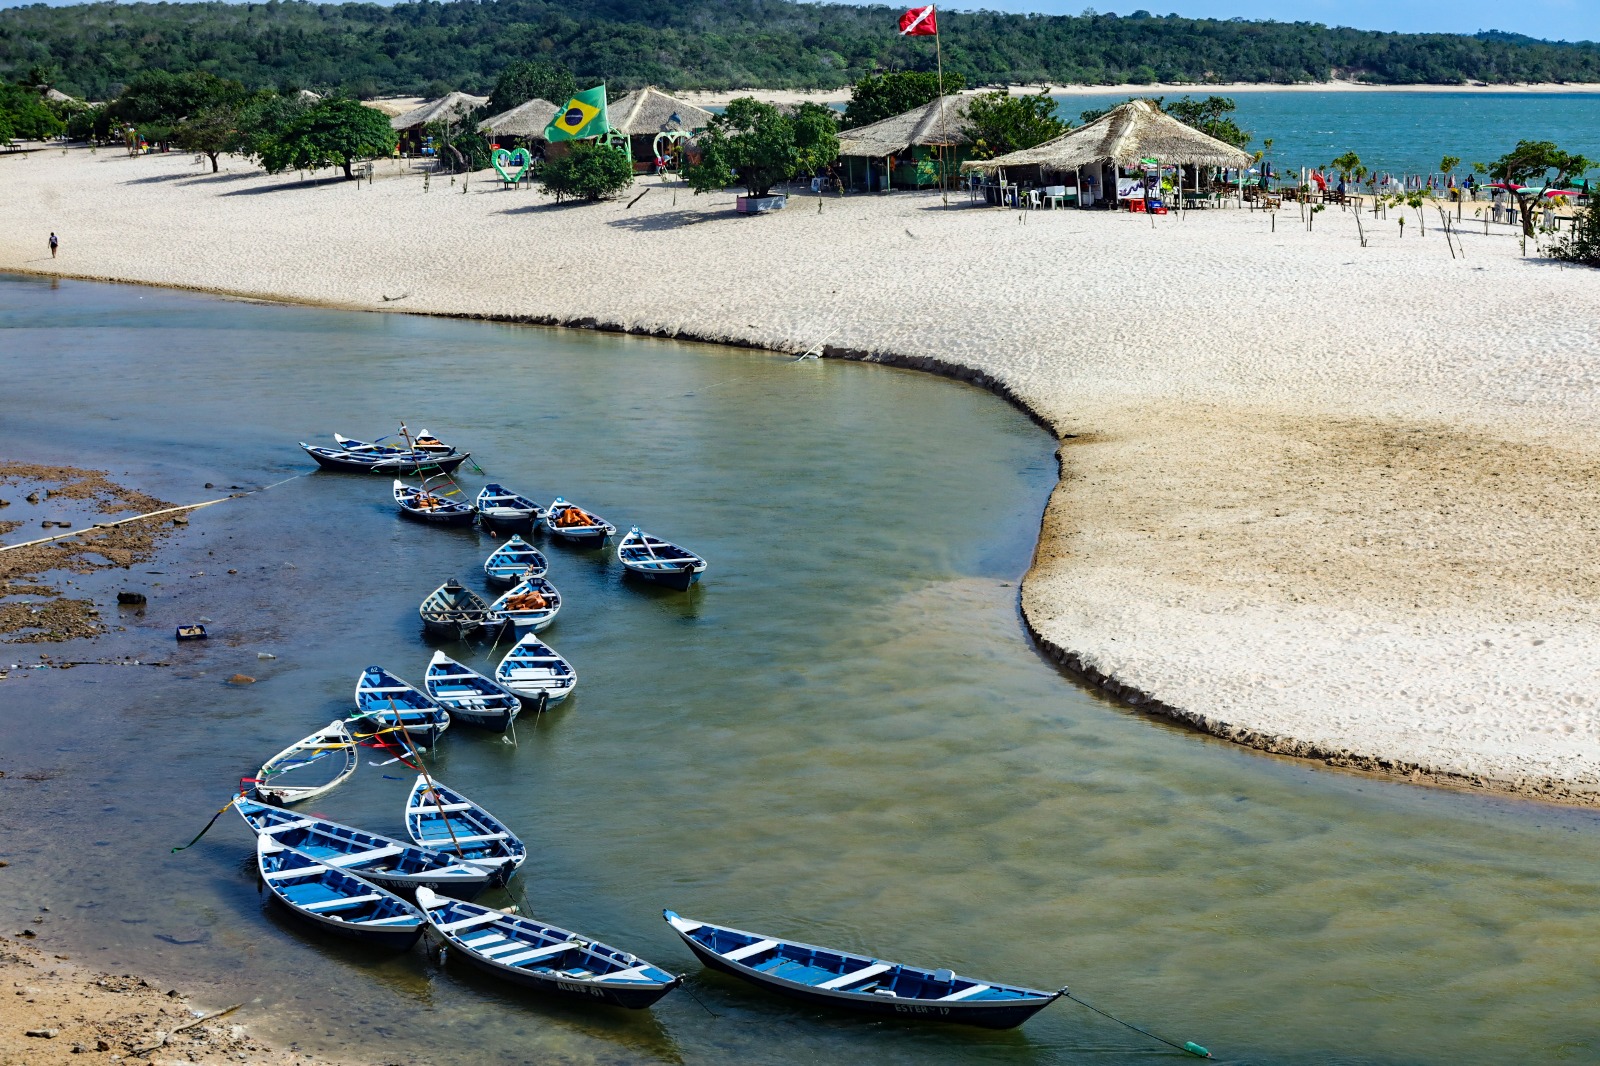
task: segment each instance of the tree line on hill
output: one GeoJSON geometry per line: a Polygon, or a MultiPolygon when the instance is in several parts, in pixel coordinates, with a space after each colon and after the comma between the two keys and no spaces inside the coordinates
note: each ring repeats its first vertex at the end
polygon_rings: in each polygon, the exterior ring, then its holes
{"type": "MultiPolygon", "coordinates": [[[[584,80],[606,78],[623,89],[651,83],[668,88],[840,88],[878,71],[930,69],[933,53],[925,39],[902,38],[894,31],[899,8],[766,0],[532,0],[409,0],[391,6],[270,1],[266,3],[96,3],[65,7],[34,5],[0,10],[0,77],[13,80],[34,65],[54,67],[62,89],[89,99],[109,99],[142,70],[203,71],[256,88],[295,85],[365,97],[387,93],[438,95],[441,87],[483,94],[504,67],[520,59],[556,59],[584,80]]],[[[945,69],[976,85],[1004,83],[1312,82],[1344,77],[1384,84],[1545,81],[1600,82],[1600,45],[1544,42],[1509,34],[1396,34],[1292,23],[1107,14],[1056,16],[940,11],[945,69]]]]}

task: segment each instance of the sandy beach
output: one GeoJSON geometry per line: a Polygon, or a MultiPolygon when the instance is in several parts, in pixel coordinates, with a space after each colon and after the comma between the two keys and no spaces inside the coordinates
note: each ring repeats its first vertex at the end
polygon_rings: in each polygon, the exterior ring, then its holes
{"type": "MultiPolygon", "coordinates": [[[[188,157],[56,150],[0,161],[10,195],[0,268],[150,283],[361,309],[470,316],[627,330],[882,361],[958,376],[1013,397],[1059,436],[1062,474],[1023,593],[1024,616],[1048,651],[1108,690],[1242,744],[1410,777],[1581,802],[1600,802],[1600,529],[1593,517],[1600,502],[1600,274],[1521,257],[1513,236],[1465,233],[1463,258],[1453,259],[1435,227],[1369,222],[1370,247],[1360,247],[1352,215],[1332,208],[1307,232],[1297,212],[1205,211],[1159,218],[1066,210],[1021,216],[925,194],[794,199],[784,213],[753,219],[734,216],[731,194],[698,197],[650,178],[639,201],[563,206],[475,175],[467,186],[383,162],[374,185],[268,176],[236,159],[215,177],[188,157]],[[44,251],[51,229],[63,237],[60,259],[44,251]]],[[[960,446],[938,427],[929,427],[929,448],[960,446]]]]}

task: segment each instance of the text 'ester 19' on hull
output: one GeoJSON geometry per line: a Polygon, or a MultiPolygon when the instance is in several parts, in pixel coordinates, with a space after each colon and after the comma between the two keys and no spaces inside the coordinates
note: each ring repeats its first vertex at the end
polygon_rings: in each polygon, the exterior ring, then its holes
{"type": "Polygon", "coordinates": [[[541,991],[636,1009],[648,1008],[678,984],[681,979],[629,953],[535,920],[441,897],[425,890],[418,892],[418,902],[436,932],[476,967],[499,978],[541,991]]]}
{"type": "Polygon", "coordinates": [[[390,891],[351,874],[330,863],[284,845],[271,834],[264,833],[257,836],[258,872],[274,899],[301,920],[323,932],[400,952],[409,949],[420,937],[427,920],[418,909],[390,891]]]}
{"type": "Polygon", "coordinates": [[[1053,992],[989,983],[961,977],[946,969],[929,970],[687,919],[667,909],[663,916],[694,953],[707,966],[807,1003],[911,1021],[953,1023],[1003,1030],[1017,1026],[1057,999],[1065,990],[1053,992]]]}

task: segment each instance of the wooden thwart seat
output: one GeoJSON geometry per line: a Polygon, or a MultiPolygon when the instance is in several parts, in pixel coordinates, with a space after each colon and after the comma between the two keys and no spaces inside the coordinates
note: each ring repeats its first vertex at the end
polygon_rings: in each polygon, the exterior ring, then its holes
{"type": "Polygon", "coordinates": [[[518,965],[523,963],[557,956],[565,953],[570,950],[581,948],[583,946],[571,941],[532,949],[496,960],[503,965],[518,965]]]}
{"type": "Polygon", "coordinates": [[[396,845],[392,845],[336,857],[326,860],[328,865],[340,867],[363,863],[400,854],[403,849],[396,845]]]}
{"type": "Polygon", "coordinates": [[[724,958],[730,961],[741,961],[779,946],[777,941],[768,939],[759,941],[734,950],[724,954],[724,958]]]}
{"type": "Polygon", "coordinates": [[[375,893],[332,900],[305,905],[304,909],[314,912],[322,912],[361,904],[382,899],[382,895],[375,893]]]}
{"type": "Polygon", "coordinates": [[[859,983],[893,969],[891,964],[878,963],[840,976],[816,986],[820,990],[844,990],[847,986],[859,983]]]}
{"type": "Polygon", "coordinates": [[[490,923],[505,917],[503,913],[495,912],[477,915],[438,926],[440,933],[450,933],[490,923]]]}
{"type": "Polygon", "coordinates": [[[989,990],[992,986],[979,983],[940,998],[937,1002],[954,1002],[966,999],[980,994],[989,990]]]}

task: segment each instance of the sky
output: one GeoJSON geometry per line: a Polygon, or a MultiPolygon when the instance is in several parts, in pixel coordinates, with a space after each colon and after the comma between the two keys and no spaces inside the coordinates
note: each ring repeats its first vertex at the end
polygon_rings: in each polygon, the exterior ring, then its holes
{"type": "MultiPolygon", "coordinates": [[[[1079,14],[1087,8],[1124,15],[1142,9],[1158,15],[1175,14],[1190,17],[1319,22],[1329,25],[1406,32],[1445,32],[1470,34],[1493,28],[1545,39],[1600,42],[1600,0],[1056,0],[950,0],[950,9],[983,9],[1054,14],[1079,14]]],[[[0,7],[19,6],[39,0],[0,0],[0,7]]],[[[897,0],[856,0],[856,2],[893,3],[897,0]]],[[[72,0],[45,0],[55,7],[72,0]]]]}

